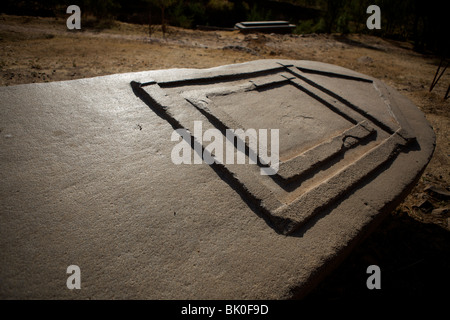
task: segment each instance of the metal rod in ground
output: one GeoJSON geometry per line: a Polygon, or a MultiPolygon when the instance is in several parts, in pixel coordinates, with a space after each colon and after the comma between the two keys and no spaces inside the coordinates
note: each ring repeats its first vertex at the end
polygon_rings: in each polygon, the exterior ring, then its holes
{"type": "Polygon", "coordinates": [[[439,80],[446,70],[449,64],[448,62],[447,64],[438,77],[438,74],[440,69],[445,59],[446,58],[442,58],[438,68],[435,75],[429,91],[431,92],[434,87],[438,82],[439,80]],[[437,76],[437,80],[436,78],[437,76]]]}

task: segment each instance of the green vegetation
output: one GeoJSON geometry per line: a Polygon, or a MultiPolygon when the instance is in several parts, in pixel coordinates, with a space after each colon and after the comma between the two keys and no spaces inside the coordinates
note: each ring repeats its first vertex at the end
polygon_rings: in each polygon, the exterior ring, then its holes
{"type": "Polygon", "coordinates": [[[184,28],[194,28],[199,25],[231,28],[236,23],[242,21],[273,20],[287,20],[297,25],[294,33],[368,33],[401,40],[413,41],[417,50],[431,50],[436,51],[448,49],[448,41],[444,40],[448,34],[447,14],[437,0],[275,0],[106,0],[99,1],[91,0],[45,0],[41,1],[31,0],[4,0],[1,9],[3,13],[20,15],[63,16],[68,5],[77,4],[81,7],[85,27],[107,27],[112,24],[114,19],[126,22],[148,24],[151,31],[151,25],[161,25],[164,30],[167,24],[184,28]],[[366,8],[373,4],[381,7],[381,30],[368,30],[366,26],[367,15],[366,8]]]}
{"type": "Polygon", "coordinates": [[[299,20],[296,27],[293,32],[297,34],[301,34],[320,33],[325,33],[326,31],[326,26],[324,18],[321,18],[317,20],[312,19],[306,20],[299,20]]]}

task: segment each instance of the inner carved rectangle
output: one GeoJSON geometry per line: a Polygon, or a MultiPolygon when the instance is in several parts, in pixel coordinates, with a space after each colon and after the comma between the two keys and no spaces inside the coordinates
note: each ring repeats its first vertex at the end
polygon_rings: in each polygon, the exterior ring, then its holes
{"type": "MultiPolygon", "coordinates": [[[[279,149],[281,161],[292,158],[306,150],[350,128],[354,125],[335,113],[315,99],[305,94],[292,85],[285,84],[264,90],[254,90],[223,95],[215,95],[208,97],[213,103],[209,107],[214,114],[213,108],[218,108],[236,122],[242,125],[242,129],[279,129],[280,144],[279,149]],[[244,103],[246,108],[241,108],[244,103]]],[[[271,150],[270,140],[267,148],[271,150]]]]}

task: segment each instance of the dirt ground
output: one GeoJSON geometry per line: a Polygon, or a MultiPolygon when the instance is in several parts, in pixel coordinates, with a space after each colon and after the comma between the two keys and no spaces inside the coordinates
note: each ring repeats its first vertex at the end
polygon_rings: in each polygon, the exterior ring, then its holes
{"type": "Polygon", "coordinates": [[[378,78],[398,90],[413,101],[426,115],[436,134],[437,142],[433,157],[417,185],[401,205],[385,219],[376,231],[372,234],[310,295],[314,298],[339,299],[354,296],[406,296],[425,295],[434,290],[443,290],[450,284],[448,279],[450,244],[450,215],[449,208],[450,186],[450,142],[449,138],[450,99],[443,99],[450,82],[450,70],[445,73],[431,93],[429,89],[440,60],[435,55],[414,53],[411,43],[388,40],[368,35],[308,35],[242,34],[236,31],[209,31],[189,30],[170,27],[165,37],[157,26],[149,37],[148,26],[134,25],[116,22],[103,30],[84,27],[80,30],[67,30],[64,18],[43,18],[0,15],[0,85],[5,86],[28,83],[68,80],[118,73],[171,68],[204,68],[259,59],[272,58],[311,60],[335,64],[378,78]],[[371,264],[377,264],[381,267],[383,288],[375,292],[366,288],[366,267],[371,264]]]}

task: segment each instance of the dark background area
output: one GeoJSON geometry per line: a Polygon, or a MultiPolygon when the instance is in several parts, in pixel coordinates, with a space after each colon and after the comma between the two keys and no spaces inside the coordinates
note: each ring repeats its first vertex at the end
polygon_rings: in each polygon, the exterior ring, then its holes
{"type": "Polygon", "coordinates": [[[4,0],[1,6],[1,12],[6,14],[50,17],[60,15],[68,5],[75,4],[80,6],[83,15],[94,17],[97,22],[117,20],[124,22],[144,24],[162,24],[162,20],[169,25],[186,28],[195,28],[199,26],[210,26],[232,28],[235,23],[243,21],[276,20],[286,20],[296,25],[295,33],[371,33],[382,37],[413,42],[415,50],[422,52],[429,51],[442,55],[448,52],[450,29],[447,19],[447,14],[441,2],[434,0],[404,0],[400,1],[384,0],[260,0],[137,0],[106,0],[102,1],[84,0],[48,0],[40,1],[24,0],[20,1],[4,0]],[[366,11],[367,7],[373,4],[381,7],[381,30],[368,30],[365,23],[369,15],[366,11]]]}

